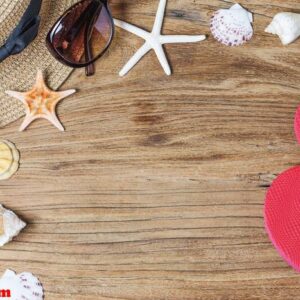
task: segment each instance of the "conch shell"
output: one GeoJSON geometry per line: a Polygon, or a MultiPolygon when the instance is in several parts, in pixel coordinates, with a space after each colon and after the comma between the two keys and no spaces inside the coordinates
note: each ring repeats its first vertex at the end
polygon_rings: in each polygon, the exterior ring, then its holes
{"type": "Polygon", "coordinates": [[[13,212],[4,208],[0,203],[0,247],[3,246],[9,242],[16,236],[20,233],[20,231],[27,225],[23,221],[19,219],[17,215],[13,212]]]}
{"type": "Polygon", "coordinates": [[[274,18],[270,25],[265,29],[265,32],[278,35],[283,45],[287,45],[295,41],[300,35],[300,14],[287,12],[281,12],[283,13],[278,13],[274,18]]]}
{"type": "Polygon", "coordinates": [[[5,140],[0,140],[0,181],[3,180],[8,179],[13,175],[15,174],[19,167],[19,158],[20,160],[19,152],[13,143],[10,142],[5,140]]]}

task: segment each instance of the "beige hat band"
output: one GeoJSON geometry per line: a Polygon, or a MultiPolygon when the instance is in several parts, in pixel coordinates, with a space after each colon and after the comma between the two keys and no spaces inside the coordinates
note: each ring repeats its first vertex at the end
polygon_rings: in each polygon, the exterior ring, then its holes
{"type": "Polygon", "coordinates": [[[5,0],[3,5],[2,3],[1,5],[0,12],[0,43],[2,44],[17,25],[29,4],[30,0],[12,1],[5,0]]]}

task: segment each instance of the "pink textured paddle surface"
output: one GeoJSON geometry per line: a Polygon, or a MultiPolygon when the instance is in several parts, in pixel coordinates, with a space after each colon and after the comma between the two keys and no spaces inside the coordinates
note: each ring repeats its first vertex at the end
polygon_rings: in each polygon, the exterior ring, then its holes
{"type": "Polygon", "coordinates": [[[300,145],[300,106],[299,106],[296,112],[294,123],[294,128],[297,140],[300,145]]]}
{"type": "Polygon", "coordinates": [[[300,167],[299,166],[290,169],[284,172],[275,179],[268,192],[266,197],[264,215],[265,213],[265,226],[271,240],[274,245],[282,257],[295,269],[300,272],[300,167]]]}

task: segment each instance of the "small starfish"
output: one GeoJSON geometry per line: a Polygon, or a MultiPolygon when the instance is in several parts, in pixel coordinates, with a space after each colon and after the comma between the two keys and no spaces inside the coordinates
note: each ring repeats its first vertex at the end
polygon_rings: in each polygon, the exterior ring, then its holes
{"type": "Polygon", "coordinates": [[[186,35],[163,35],[161,34],[163,23],[167,0],[160,0],[160,1],[153,29],[151,33],[137,27],[128,23],[115,19],[114,20],[115,25],[136,35],[142,38],[146,41],[145,43],[128,62],[119,73],[120,77],[126,75],[141,59],[145,55],[152,49],[154,50],[164,70],[167,75],[171,75],[171,70],[168,62],[162,45],[172,43],[191,43],[198,42],[202,41],[206,39],[205,35],[197,35],[192,36],[186,35]]]}
{"type": "Polygon", "coordinates": [[[61,131],[64,131],[64,128],[60,122],[56,114],[56,105],[63,99],[76,92],[76,90],[70,90],[58,92],[50,90],[46,85],[43,76],[42,71],[38,70],[37,77],[35,84],[31,90],[27,92],[6,91],[6,94],[15,98],[21,101],[25,105],[26,109],[26,115],[24,120],[19,130],[20,131],[24,131],[34,120],[39,119],[45,119],[52,123],[56,127],[61,131]]]}

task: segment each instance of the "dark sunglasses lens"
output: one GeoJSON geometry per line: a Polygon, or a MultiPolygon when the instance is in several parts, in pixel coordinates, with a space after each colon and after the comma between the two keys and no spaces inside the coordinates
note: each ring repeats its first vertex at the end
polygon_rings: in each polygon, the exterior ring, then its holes
{"type": "Polygon", "coordinates": [[[91,62],[101,54],[107,47],[111,39],[113,32],[113,26],[110,15],[105,6],[96,1],[91,0],[87,0],[81,2],[73,7],[60,21],[51,32],[50,37],[52,45],[62,58],[70,63],[79,65],[91,62]]]}

